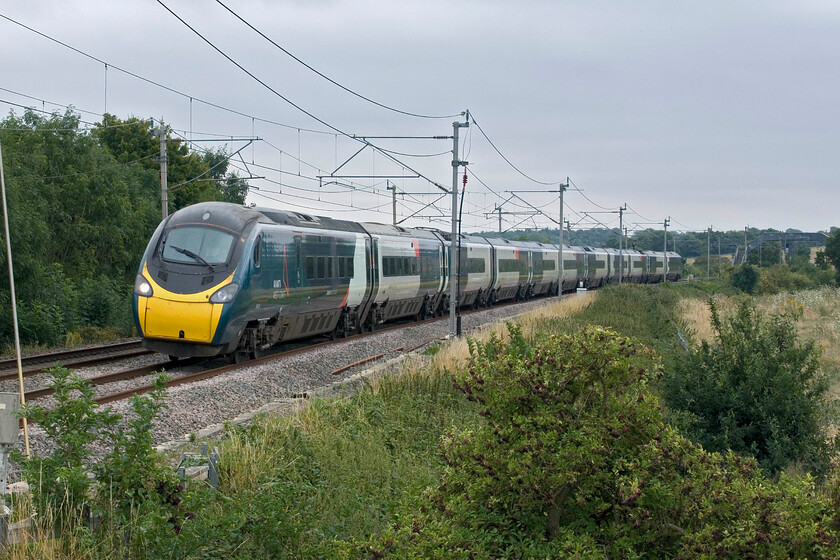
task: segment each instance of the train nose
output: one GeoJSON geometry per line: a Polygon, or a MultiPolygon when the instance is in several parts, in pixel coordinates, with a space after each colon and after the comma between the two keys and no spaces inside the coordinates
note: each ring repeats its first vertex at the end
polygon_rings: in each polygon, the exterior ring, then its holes
{"type": "Polygon", "coordinates": [[[159,298],[150,298],[146,301],[145,320],[145,335],[152,337],[178,339],[186,341],[210,343],[213,337],[214,325],[218,324],[219,316],[222,305],[218,304],[171,301],[159,298]]]}

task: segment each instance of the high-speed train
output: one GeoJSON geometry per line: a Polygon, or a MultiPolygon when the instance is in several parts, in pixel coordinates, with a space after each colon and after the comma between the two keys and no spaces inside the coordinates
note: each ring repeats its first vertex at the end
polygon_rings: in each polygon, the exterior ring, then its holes
{"type": "MultiPolygon", "coordinates": [[[[218,202],[206,202],[183,208],[162,221],[151,238],[141,262],[134,286],[133,311],[137,329],[146,348],[175,358],[226,355],[235,361],[256,357],[263,350],[279,342],[318,335],[343,336],[374,329],[384,322],[407,317],[419,319],[441,314],[449,308],[448,269],[451,235],[437,230],[338,220],[290,211],[248,207],[218,202]]],[[[557,245],[464,235],[460,238],[459,306],[480,307],[501,302],[557,293],[559,281],[565,291],[581,285],[592,288],[617,281],[622,269],[624,282],[651,283],[666,279],[673,282],[681,277],[682,259],[677,253],[623,250],[623,268],[618,250],[570,246],[563,246],[564,274],[560,280],[557,245]]]]}

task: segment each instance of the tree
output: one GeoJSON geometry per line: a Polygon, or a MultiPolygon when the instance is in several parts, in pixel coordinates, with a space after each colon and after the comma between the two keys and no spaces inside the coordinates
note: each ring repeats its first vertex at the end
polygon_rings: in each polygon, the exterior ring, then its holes
{"type": "MultiPolygon", "coordinates": [[[[63,342],[65,333],[85,323],[86,312],[80,306],[82,286],[102,301],[119,302],[120,325],[128,328],[127,293],[148,238],[159,220],[154,196],[144,190],[140,164],[129,160],[120,162],[90,134],[79,128],[79,117],[73,111],[44,117],[28,111],[22,116],[11,115],[0,123],[4,152],[10,227],[15,258],[21,337],[25,343],[57,344],[63,342]]],[[[4,312],[0,324],[0,340],[9,340],[12,325],[4,312]]],[[[0,306],[7,310],[8,298],[0,295],[0,306]]],[[[95,314],[100,318],[109,315],[101,310],[95,314]]],[[[0,278],[7,276],[3,265],[0,278]]]]}
{"type": "MultiPolygon", "coordinates": [[[[224,149],[208,150],[203,153],[191,151],[183,139],[172,136],[167,128],[167,176],[170,211],[203,201],[223,201],[242,204],[247,194],[248,184],[235,173],[228,173],[229,159],[224,149]]],[[[113,115],[106,114],[92,133],[122,163],[139,163],[147,173],[143,174],[142,185],[160,201],[160,187],[159,164],[156,158],[160,151],[160,144],[150,121],[131,117],[123,121],[113,115]]]]}
{"type": "Polygon", "coordinates": [[[735,269],[730,276],[730,280],[733,286],[745,293],[751,294],[754,293],[759,279],[759,273],[757,268],[749,264],[743,264],[735,269]]]}
{"type": "Polygon", "coordinates": [[[824,252],[825,259],[829,261],[835,268],[835,279],[837,284],[840,285],[840,229],[836,229],[827,237],[826,246],[824,252]]]}

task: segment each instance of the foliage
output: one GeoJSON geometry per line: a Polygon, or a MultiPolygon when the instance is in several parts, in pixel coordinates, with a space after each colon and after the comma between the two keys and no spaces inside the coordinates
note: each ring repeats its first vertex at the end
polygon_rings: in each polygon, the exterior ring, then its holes
{"type": "Polygon", "coordinates": [[[834,266],[836,276],[835,276],[837,285],[840,285],[840,229],[836,229],[828,237],[824,253],[824,258],[834,266]]]}
{"type": "Polygon", "coordinates": [[[26,458],[14,449],[13,459],[21,463],[24,478],[29,481],[34,495],[37,509],[79,515],[90,494],[92,481],[87,476],[87,467],[92,457],[91,445],[99,438],[102,428],[115,422],[115,416],[109,409],[97,410],[98,406],[93,400],[94,390],[90,383],[66,368],[57,367],[50,370],[51,380],[50,386],[54,390],[55,406],[47,409],[39,405],[27,405],[20,411],[20,415],[37,424],[55,447],[50,456],[26,458]]]}
{"type": "MultiPolygon", "coordinates": [[[[137,267],[148,240],[160,220],[159,164],[153,160],[160,150],[147,122],[133,117],[123,121],[109,114],[91,132],[81,128],[79,116],[72,111],[43,117],[27,110],[21,117],[11,114],[0,122],[0,139],[2,143],[16,281],[21,340],[25,344],[60,345],[68,333],[86,326],[119,328],[123,335],[131,333],[130,294],[137,267]]],[[[247,192],[247,182],[228,172],[227,155],[222,151],[190,152],[184,143],[173,139],[168,145],[170,183],[185,183],[170,196],[173,208],[203,200],[224,200],[242,203],[247,192]]],[[[10,343],[12,336],[8,293],[0,293],[0,343],[10,343]]],[[[0,284],[9,285],[4,250],[0,254],[0,284]]]]}
{"type": "Polygon", "coordinates": [[[751,251],[748,255],[747,262],[758,267],[768,267],[780,264],[781,260],[781,243],[777,241],[764,243],[757,249],[751,251]]]}
{"type": "Polygon", "coordinates": [[[160,484],[166,483],[171,469],[165,469],[160,463],[160,459],[154,449],[153,429],[154,423],[166,406],[165,401],[167,376],[161,375],[154,380],[154,390],[147,396],[135,395],[130,399],[134,417],[128,419],[126,427],[116,421],[111,424],[105,424],[103,438],[112,450],[92,468],[97,482],[101,502],[108,500],[103,510],[115,512],[121,521],[129,521],[133,509],[154,498],[160,484]]]}
{"type": "Polygon", "coordinates": [[[734,316],[722,318],[715,302],[710,300],[715,341],[711,344],[706,342],[675,363],[662,383],[666,402],[671,409],[685,412],[685,426],[694,440],[713,451],[733,450],[739,453],[754,456],[768,472],[775,473],[796,463],[813,473],[825,473],[836,446],[833,439],[827,440],[826,429],[835,409],[828,395],[829,381],[819,368],[818,351],[811,342],[801,343],[795,331],[795,323],[802,310],[789,305],[771,317],[763,317],[749,300],[741,301],[734,316]]]}
{"type": "Polygon", "coordinates": [[[838,513],[833,509],[839,484],[831,479],[822,494],[811,477],[783,477],[776,485],[766,480],[753,459],[707,452],[663,424],[661,410],[647,383],[661,372],[656,356],[646,347],[599,327],[588,327],[575,335],[548,338],[530,347],[513,326],[509,345],[495,339],[483,344],[472,343],[470,368],[455,375],[455,383],[468,398],[478,403],[484,424],[464,429],[449,429],[440,447],[445,466],[440,485],[429,491],[419,511],[405,510],[385,534],[341,546],[345,558],[387,558],[687,558],[821,558],[836,550],[838,513]]]}
{"type": "Polygon", "coordinates": [[[440,463],[436,450],[440,435],[449,424],[469,425],[475,416],[473,406],[463,402],[447,376],[407,370],[398,377],[383,378],[365,386],[359,393],[337,399],[315,399],[291,417],[262,418],[249,427],[230,427],[221,448],[220,492],[186,491],[183,496],[183,508],[197,515],[183,523],[179,535],[172,532],[164,523],[146,528],[141,558],[333,558],[333,540],[365,537],[385,530],[398,510],[418,508],[423,489],[438,482],[440,463]]]}
{"type": "MultiPolygon", "coordinates": [[[[167,171],[170,194],[170,212],[198,202],[214,200],[243,204],[249,185],[234,173],[228,173],[228,156],[224,150],[208,150],[203,153],[191,152],[183,139],[173,136],[167,127],[167,171]]],[[[125,164],[136,163],[146,172],[141,175],[143,181],[159,197],[160,192],[159,173],[159,163],[152,157],[160,154],[160,142],[157,128],[153,129],[151,122],[133,117],[123,120],[111,114],[105,114],[101,123],[93,129],[92,134],[117,160],[125,164]]]]}
{"type": "Polygon", "coordinates": [[[156,484],[166,480],[166,473],[159,465],[152,439],[152,426],[164,407],[166,376],[161,374],[155,379],[155,390],[148,396],[135,395],[131,400],[133,415],[127,421],[128,429],[121,424],[123,417],[109,408],[101,409],[94,400],[94,391],[90,382],[61,367],[50,369],[51,378],[50,387],[54,390],[55,406],[48,409],[40,405],[27,405],[18,413],[40,426],[54,448],[48,456],[27,458],[18,450],[13,450],[13,459],[20,463],[24,478],[29,482],[37,511],[52,511],[57,522],[76,523],[86,506],[93,506],[91,510],[114,515],[116,523],[128,523],[134,506],[150,503],[156,484]],[[95,445],[106,441],[112,448],[102,457],[97,456],[95,445]]]}
{"type": "Polygon", "coordinates": [[[735,268],[730,275],[730,280],[733,286],[743,292],[749,294],[754,293],[757,287],[759,278],[759,273],[756,267],[749,264],[744,264],[735,268]]]}
{"type": "Polygon", "coordinates": [[[767,268],[761,269],[756,289],[757,293],[763,295],[784,292],[792,292],[817,288],[822,285],[833,285],[833,277],[829,271],[824,271],[809,263],[805,264],[794,262],[789,265],[777,265],[767,268]]]}

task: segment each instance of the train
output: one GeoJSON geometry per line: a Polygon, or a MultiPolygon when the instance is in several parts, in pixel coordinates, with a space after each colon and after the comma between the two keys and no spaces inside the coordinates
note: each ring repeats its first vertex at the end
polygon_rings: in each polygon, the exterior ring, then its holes
{"type": "MultiPolygon", "coordinates": [[[[341,337],[375,329],[387,322],[405,318],[421,319],[444,314],[450,307],[449,271],[451,234],[434,229],[341,220],[294,211],[244,206],[220,202],[203,202],[177,210],[160,223],[149,241],[138,270],[133,291],[133,317],[144,347],[172,358],[228,356],[233,362],[256,358],[277,343],[321,335],[341,337]]],[[[618,281],[644,283],[679,280],[683,261],[678,253],[570,246],[563,245],[563,274],[560,278],[558,245],[463,234],[458,241],[459,270],[457,304],[461,309],[483,307],[502,302],[551,295],[581,287],[594,288],[618,281]]]]}

